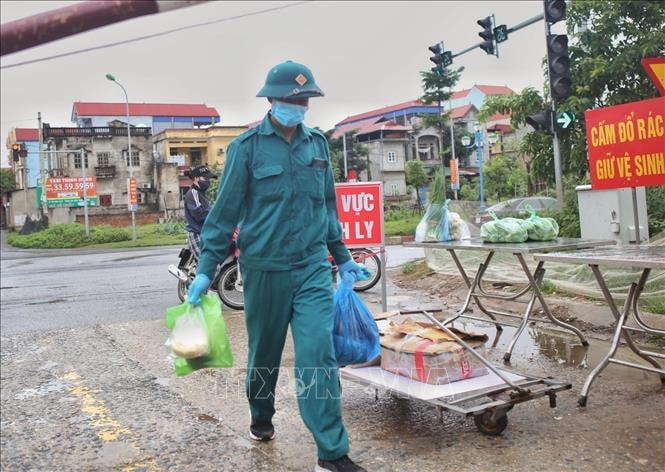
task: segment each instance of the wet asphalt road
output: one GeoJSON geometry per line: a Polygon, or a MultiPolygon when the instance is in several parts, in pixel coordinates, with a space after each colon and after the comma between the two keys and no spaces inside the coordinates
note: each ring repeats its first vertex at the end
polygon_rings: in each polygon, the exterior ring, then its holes
{"type": "MultiPolygon", "coordinates": [[[[293,346],[287,341],[277,396],[276,441],[261,445],[247,439],[247,408],[242,385],[246,355],[246,336],[242,313],[229,310],[224,313],[236,361],[234,369],[203,370],[181,379],[172,376],[164,343],[168,333],[161,320],[166,307],[177,303],[174,278],[165,271],[179,251],[178,247],[97,253],[63,251],[49,257],[3,250],[1,270],[1,460],[1,470],[313,470],[315,447],[298,414],[291,371],[293,364],[293,346]]],[[[589,370],[597,363],[607,345],[594,339],[588,352],[567,335],[530,327],[518,343],[511,368],[516,371],[559,378],[573,383],[573,390],[560,393],[557,409],[550,409],[545,398],[518,405],[509,413],[509,426],[500,438],[481,435],[470,420],[446,412],[441,418],[435,408],[380,392],[376,400],[374,390],[343,381],[344,418],[352,441],[352,457],[370,471],[503,470],[582,471],[609,470],[644,471],[663,470],[665,459],[665,395],[656,375],[612,366],[595,382],[587,409],[576,408],[576,397],[589,370]]],[[[401,291],[389,284],[389,307],[433,303],[426,295],[401,291]]],[[[473,325],[491,334],[489,357],[498,364],[513,332],[508,327],[497,340],[490,326],[473,325]]],[[[362,296],[374,310],[379,303],[380,286],[362,296]]],[[[388,254],[392,266],[401,261],[402,256],[388,254]]]]}

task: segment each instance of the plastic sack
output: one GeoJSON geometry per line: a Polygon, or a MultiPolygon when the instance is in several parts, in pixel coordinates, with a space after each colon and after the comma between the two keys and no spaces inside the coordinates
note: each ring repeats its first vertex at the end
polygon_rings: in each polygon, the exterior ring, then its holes
{"type": "Polygon", "coordinates": [[[556,239],[559,233],[559,225],[553,218],[539,217],[536,213],[535,209],[531,206],[527,204],[526,209],[530,212],[530,217],[525,220],[523,224],[527,230],[529,240],[542,241],[550,241],[556,239]]]}
{"type": "Polygon", "coordinates": [[[175,356],[190,359],[204,356],[209,353],[208,333],[202,308],[191,305],[189,306],[186,313],[176,319],[175,325],[167,341],[166,345],[170,347],[175,356]]]}
{"type": "Polygon", "coordinates": [[[493,220],[485,223],[481,226],[480,233],[480,238],[485,242],[500,242],[519,243],[527,241],[528,237],[528,233],[523,220],[511,217],[499,219],[493,211],[487,212],[492,216],[493,220]]]}
{"type": "Polygon", "coordinates": [[[441,231],[443,227],[447,227],[447,225],[443,225],[441,224],[444,218],[447,224],[447,204],[430,203],[425,213],[416,227],[415,236],[415,242],[435,242],[442,241],[444,236],[441,231]]]}
{"type": "Polygon", "coordinates": [[[450,200],[446,200],[444,204],[431,203],[415,230],[415,242],[442,242],[454,240],[470,239],[470,231],[467,224],[463,221],[459,214],[448,210],[448,204],[450,200]]]}
{"type": "MultiPolygon", "coordinates": [[[[200,357],[189,359],[179,356],[175,357],[173,365],[176,376],[184,376],[203,368],[220,368],[233,366],[233,357],[227,334],[224,320],[222,316],[221,302],[216,295],[202,294],[201,299],[201,304],[197,309],[201,311],[206,326],[208,345],[208,353],[200,357]]],[[[175,330],[179,319],[192,313],[192,305],[186,302],[179,305],[168,308],[165,315],[165,324],[171,331],[175,330]]]]}
{"type": "Polygon", "coordinates": [[[370,312],[353,289],[353,276],[345,276],[339,285],[333,299],[334,307],[333,340],[336,358],[339,366],[362,364],[377,358],[380,354],[379,330],[375,320],[370,312]]]}

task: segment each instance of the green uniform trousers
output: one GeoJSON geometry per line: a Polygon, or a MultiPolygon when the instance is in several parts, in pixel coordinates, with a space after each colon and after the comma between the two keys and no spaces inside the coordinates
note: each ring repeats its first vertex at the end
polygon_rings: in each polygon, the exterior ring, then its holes
{"type": "Polygon", "coordinates": [[[245,386],[252,416],[256,420],[270,421],[275,412],[274,395],[287,330],[290,323],[295,349],[295,366],[296,392],[301,417],[313,435],[320,459],[333,460],[345,455],[349,451],[348,436],[342,421],[341,402],[341,388],[332,339],[333,315],[331,265],[324,259],[323,262],[285,271],[261,271],[243,267],[245,315],[248,337],[248,368],[245,386]]]}

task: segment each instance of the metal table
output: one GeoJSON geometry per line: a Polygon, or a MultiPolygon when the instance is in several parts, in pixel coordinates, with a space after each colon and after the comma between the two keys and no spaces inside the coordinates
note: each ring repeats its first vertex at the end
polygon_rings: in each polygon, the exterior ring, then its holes
{"type": "Polygon", "coordinates": [[[603,295],[616,321],[615,331],[610,349],[604,359],[595,367],[586,380],[577,403],[582,407],[586,406],[590,387],[594,380],[609,363],[617,364],[659,374],[661,381],[665,386],[665,370],[654,358],[665,359],[665,355],[660,353],[641,350],[635,344],[630,335],[631,331],[665,336],[665,330],[653,328],[643,321],[639,307],[639,300],[651,271],[655,269],[665,269],[665,247],[645,246],[628,246],[581,251],[561,252],[542,254],[535,254],[534,258],[539,261],[553,261],[563,263],[586,264],[591,268],[603,295]],[[620,311],[608,288],[599,266],[643,269],[637,281],[631,284],[623,309],[620,311]],[[651,367],[614,358],[622,335],[630,349],[654,367],[651,367]],[[626,326],[626,322],[632,314],[636,326],[626,326]]]}
{"type": "Polygon", "coordinates": [[[502,325],[513,326],[517,328],[504,355],[504,361],[509,363],[515,344],[530,320],[536,298],[539,302],[548,320],[537,320],[551,322],[576,334],[584,346],[589,346],[583,334],[575,327],[555,318],[552,314],[539,288],[545,272],[543,260],[539,261],[533,273],[528,266],[524,256],[536,253],[546,253],[567,250],[574,250],[615,244],[614,240],[602,240],[571,238],[558,238],[552,241],[534,241],[522,243],[485,243],[479,237],[465,240],[442,242],[406,242],[404,246],[447,250],[451,256],[457,268],[468,287],[468,291],[463,305],[456,314],[445,320],[444,324],[449,324],[461,317],[485,322],[489,321],[495,324],[496,329],[502,331],[502,325]],[[517,293],[510,295],[486,290],[483,286],[482,279],[495,253],[509,253],[516,257],[528,281],[527,285],[517,293]],[[469,278],[456,253],[460,250],[486,251],[488,255],[480,265],[473,280],[469,278]],[[487,308],[480,299],[491,299],[527,303],[522,315],[487,308]],[[489,319],[465,315],[473,298],[478,307],[489,319]],[[522,320],[517,326],[497,319],[496,315],[522,320]]]}

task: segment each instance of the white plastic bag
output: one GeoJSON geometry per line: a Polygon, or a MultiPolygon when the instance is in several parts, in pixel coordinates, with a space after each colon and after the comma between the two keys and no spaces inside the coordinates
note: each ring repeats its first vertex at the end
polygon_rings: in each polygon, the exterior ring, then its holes
{"type": "Polygon", "coordinates": [[[166,344],[171,350],[175,356],[191,359],[201,357],[207,355],[209,351],[208,332],[203,312],[201,308],[190,305],[186,314],[177,318],[175,325],[166,344]]]}
{"type": "Polygon", "coordinates": [[[462,240],[471,238],[470,230],[467,224],[461,217],[458,213],[454,212],[448,212],[449,231],[451,240],[462,240]]]}

